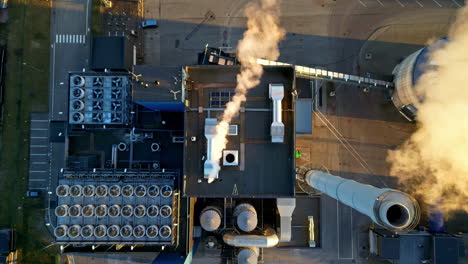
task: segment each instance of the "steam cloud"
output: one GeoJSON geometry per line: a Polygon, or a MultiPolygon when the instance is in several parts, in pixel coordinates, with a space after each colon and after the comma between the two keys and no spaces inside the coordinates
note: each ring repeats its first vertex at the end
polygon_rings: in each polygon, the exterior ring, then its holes
{"type": "Polygon", "coordinates": [[[400,183],[408,189],[408,191],[420,197],[430,206],[434,206],[448,217],[457,210],[468,212],[468,85],[468,7],[460,9],[456,19],[449,32],[449,41],[442,48],[433,50],[430,55],[430,60],[438,64],[437,68],[430,70],[421,77],[416,86],[416,91],[424,98],[424,102],[417,105],[418,111],[417,118],[419,122],[417,131],[397,150],[389,153],[388,161],[392,162],[391,174],[399,177],[400,183]]]}
{"type": "MultiPolygon", "coordinates": [[[[279,27],[279,5],[277,0],[262,0],[261,4],[255,3],[249,3],[246,8],[245,12],[247,19],[247,31],[243,34],[243,39],[239,41],[237,49],[237,57],[241,64],[241,70],[237,77],[237,81],[236,92],[231,101],[227,104],[223,114],[222,119],[216,126],[216,134],[213,140],[213,144],[211,158],[214,164],[218,164],[227,143],[227,136],[229,124],[235,115],[239,112],[242,102],[246,101],[246,94],[249,89],[257,86],[263,73],[263,69],[261,65],[257,63],[257,58],[262,58],[272,60],[276,60],[279,56],[278,42],[284,37],[285,31],[279,27]]],[[[219,172],[219,166],[215,166],[209,177],[209,182],[211,182],[219,172]]]]}

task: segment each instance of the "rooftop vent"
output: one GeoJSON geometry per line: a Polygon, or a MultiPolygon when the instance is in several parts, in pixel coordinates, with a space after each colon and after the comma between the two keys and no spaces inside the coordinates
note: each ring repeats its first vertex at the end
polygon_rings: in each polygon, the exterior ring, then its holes
{"type": "Polygon", "coordinates": [[[146,232],[147,237],[152,238],[154,238],[158,236],[159,230],[157,226],[155,225],[151,225],[147,227],[146,232]]]}
{"type": "Polygon", "coordinates": [[[148,195],[151,197],[157,197],[159,194],[160,190],[158,186],[156,185],[151,185],[148,189],[148,195]]]}
{"type": "Polygon", "coordinates": [[[83,195],[87,197],[91,197],[95,195],[95,189],[96,189],[94,185],[86,185],[83,189],[83,195]]]}
{"type": "Polygon", "coordinates": [[[157,217],[159,214],[159,207],[156,205],[152,205],[147,208],[147,214],[148,216],[154,218],[152,217],[157,217]]]}
{"type": "Polygon", "coordinates": [[[172,232],[171,227],[167,225],[163,225],[159,230],[159,233],[162,238],[167,238],[171,236],[172,232]]]}
{"type": "Polygon", "coordinates": [[[67,231],[68,236],[71,238],[75,238],[79,236],[80,235],[81,227],[80,225],[74,225],[70,227],[69,227],[67,231]]]}
{"type": "Polygon", "coordinates": [[[108,186],[106,185],[99,185],[96,189],[96,195],[99,197],[103,197],[107,196],[108,192],[108,186]]]}
{"type": "Polygon", "coordinates": [[[81,205],[80,205],[76,204],[78,205],[73,205],[68,208],[68,215],[72,217],[76,217],[80,216],[81,210],[81,205]]]}
{"type": "Polygon", "coordinates": [[[223,165],[226,166],[238,166],[239,164],[238,151],[236,150],[224,150],[223,153],[223,165]]]}
{"type": "Polygon", "coordinates": [[[95,208],[95,215],[98,217],[105,217],[107,214],[107,205],[100,205],[95,208]]]}
{"type": "Polygon", "coordinates": [[[112,238],[113,238],[117,237],[120,233],[120,227],[117,225],[113,225],[109,227],[108,227],[107,231],[107,235],[112,238]]]}
{"type": "Polygon", "coordinates": [[[133,230],[133,234],[136,238],[140,238],[144,236],[145,236],[146,229],[145,226],[141,225],[136,226],[133,230]]]}
{"type": "Polygon", "coordinates": [[[132,185],[127,185],[123,187],[122,190],[123,196],[128,197],[132,196],[133,194],[134,189],[132,185]]]}
{"type": "Polygon", "coordinates": [[[80,232],[82,237],[87,238],[91,237],[93,235],[94,231],[94,226],[92,225],[86,225],[81,228],[81,232],[80,232]]]}
{"type": "Polygon", "coordinates": [[[271,142],[276,143],[282,143],[284,140],[284,125],[282,122],[282,100],[284,97],[284,88],[283,84],[269,84],[269,96],[273,102],[273,121],[271,125],[271,142]]]}
{"type": "Polygon", "coordinates": [[[122,93],[120,89],[112,89],[111,94],[111,98],[114,99],[120,99],[122,97],[122,93]]]}
{"type": "Polygon", "coordinates": [[[61,205],[55,208],[55,215],[58,217],[63,217],[67,216],[68,210],[68,205],[61,205]]]}
{"type": "Polygon", "coordinates": [[[127,225],[123,226],[120,230],[120,235],[125,238],[128,238],[132,235],[133,229],[131,225],[127,225]]]}
{"type": "Polygon", "coordinates": [[[146,207],[143,205],[139,205],[135,207],[134,212],[135,216],[139,218],[144,217],[146,213],[146,207]]]}
{"type": "Polygon", "coordinates": [[[172,214],[172,209],[169,205],[166,205],[162,206],[160,210],[160,214],[163,218],[167,218],[171,216],[172,214]]]}
{"type": "Polygon", "coordinates": [[[118,185],[112,185],[109,189],[109,195],[113,197],[117,197],[120,196],[121,192],[121,187],[118,185]]]}
{"type": "Polygon", "coordinates": [[[102,99],[104,97],[104,93],[102,89],[93,89],[92,92],[92,98],[95,99],[102,99]]]}
{"type": "Polygon", "coordinates": [[[108,211],[108,215],[111,217],[116,217],[120,215],[120,213],[121,209],[119,205],[113,205],[109,207],[108,211]]]}
{"type": "Polygon", "coordinates": [[[90,217],[93,216],[95,209],[94,205],[89,204],[89,205],[84,206],[82,209],[82,215],[86,217],[90,217]]]}
{"type": "Polygon", "coordinates": [[[62,197],[68,196],[69,194],[69,185],[60,185],[56,188],[56,192],[57,196],[62,197]]]}
{"type": "Polygon", "coordinates": [[[79,100],[73,100],[72,103],[72,109],[76,111],[81,111],[84,109],[84,105],[85,106],[83,101],[79,100]]]}
{"type": "Polygon", "coordinates": [[[70,190],[70,195],[73,197],[78,197],[82,195],[82,186],[80,185],[74,185],[70,187],[69,192],[70,190]]]}
{"type": "Polygon", "coordinates": [[[54,230],[54,235],[59,238],[65,237],[67,233],[68,227],[67,225],[61,225],[57,226],[54,230]]]}
{"type": "Polygon", "coordinates": [[[146,195],[146,187],[143,185],[138,185],[135,189],[135,195],[139,197],[142,197],[146,195]]]}
{"type": "Polygon", "coordinates": [[[112,79],[112,87],[118,87],[122,85],[122,79],[119,77],[115,77],[113,78],[112,79]]]}
{"type": "Polygon", "coordinates": [[[72,118],[71,122],[74,123],[83,123],[85,118],[84,114],[79,112],[77,112],[72,114],[72,118]]]}
{"type": "Polygon", "coordinates": [[[165,185],[161,187],[161,196],[165,198],[171,197],[172,193],[173,193],[173,191],[172,187],[168,185],[165,185]]]}
{"type": "Polygon", "coordinates": [[[103,85],[103,78],[101,77],[94,77],[93,80],[93,86],[98,87],[102,87],[103,85]]]}
{"type": "Polygon", "coordinates": [[[128,217],[132,216],[133,212],[133,206],[129,205],[124,205],[126,206],[122,207],[121,214],[124,217],[128,217]]]}
{"type": "Polygon", "coordinates": [[[99,225],[95,227],[94,232],[94,236],[98,238],[102,238],[102,237],[106,236],[107,231],[107,227],[104,225],[99,225]]]}
{"type": "Polygon", "coordinates": [[[71,77],[72,81],[72,84],[77,87],[83,87],[85,84],[85,78],[83,76],[75,75],[71,77]]]}

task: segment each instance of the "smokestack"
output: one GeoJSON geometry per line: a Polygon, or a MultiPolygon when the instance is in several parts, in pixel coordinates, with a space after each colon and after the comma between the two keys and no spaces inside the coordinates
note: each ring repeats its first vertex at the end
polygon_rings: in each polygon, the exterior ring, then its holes
{"type": "Polygon", "coordinates": [[[218,173],[213,173],[214,170],[219,172],[219,165],[216,160],[212,160],[212,156],[213,140],[216,134],[216,129],[217,119],[215,118],[206,118],[205,121],[205,136],[207,140],[206,160],[204,164],[204,179],[208,179],[208,183],[210,183],[214,181],[214,180],[218,178],[218,173]]]}
{"type": "Polygon", "coordinates": [[[271,143],[283,143],[284,139],[284,125],[282,122],[282,100],[284,97],[284,88],[283,84],[269,84],[269,96],[273,102],[273,121],[271,125],[271,143]]]}
{"type": "Polygon", "coordinates": [[[392,231],[399,232],[410,231],[418,224],[420,216],[419,206],[416,200],[407,194],[393,189],[383,188],[377,188],[373,186],[365,184],[324,173],[320,171],[310,170],[305,174],[305,180],[310,186],[368,216],[376,223],[392,231]]]}

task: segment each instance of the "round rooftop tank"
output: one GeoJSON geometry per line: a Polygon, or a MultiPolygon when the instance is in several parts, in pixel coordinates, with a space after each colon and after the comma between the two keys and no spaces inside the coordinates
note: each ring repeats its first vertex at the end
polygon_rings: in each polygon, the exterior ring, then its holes
{"type": "Polygon", "coordinates": [[[169,238],[171,236],[172,232],[171,227],[167,225],[163,225],[159,230],[159,233],[160,237],[165,238],[169,238]]]}
{"type": "Polygon", "coordinates": [[[123,196],[128,197],[132,196],[134,192],[134,189],[132,185],[125,185],[122,189],[123,196]]]}
{"type": "Polygon", "coordinates": [[[102,238],[102,237],[106,236],[107,231],[107,227],[104,225],[99,225],[95,227],[94,232],[94,236],[98,238],[102,238]]]}
{"type": "Polygon", "coordinates": [[[67,225],[61,225],[57,226],[54,230],[54,233],[55,237],[60,238],[65,237],[67,233],[68,227],[67,225]]]}
{"type": "Polygon", "coordinates": [[[59,185],[58,187],[57,185],[56,192],[57,196],[62,197],[68,196],[69,194],[69,185],[59,185]]]}
{"type": "Polygon", "coordinates": [[[73,205],[68,208],[68,215],[72,217],[76,217],[80,216],[81,210],[81,205],[80,205],[76,204],[78,205],[73,205]]]}
{"type": "Polygon", "coordinates": [[[143,185],[138,185],[135,189],[134,193],[135,193],[136,196],[141,197],[145,196],[146,194],[146,187],[143,185]]]}
{"type": "Polygon", "coordinates": [[[118,185],[112,185],[109,189],[109,195],[113,197],[117,197],[120,196],[121,192],[121,187],[118,185]]]}
{"type": "Polygon", "coordinates": [[[133,234],[136,238],[140,238],[144,236],[145,236],[146,229],[145,226],[141,225],[137,225],[133,230],[133,234]]]}
{"type": "Polygon", "coordinates": [[[125,238],[128,238],[132,235],[133,229],[131,225],[127,225],[123,226],[120,230],[120,235],[125,238]]]}
{"type": "Polygon", "coordinates": [[[150,187],[149,185],[148,191],[148,195],[151,197],[157,197],[159,195],[160,191],[159,187],[156,185],[151,185],[150,187]]]}
{"type": "Polygon", "coordinates": [[[55,215],[58,217],[63,217],[67,216],[68,210],[68,205],[60,205],[55,208],[55,215]]]}
{"type": "Polygon", "coordinates": [[[96,195],[99,197],[104,197],[108,195],[108,186],[106,185],[99,185],[96,189],[96,195]]]}
{"type": "Polygon", "coordinates": [[[151,225],[147,227],[146,232],[147,237],[152,238],[154,238],[158,236],[159,230],[157,226],[155,225],[151,225]]]}
{"type": "Polygon", "coordinates": [[[83,195],[86,197],[91,197],[95,195],[95,189],[96,189],[94,185],[86,185],[83,189],[83,195]]]}
{"type": "Polygon", "coordinates": [[[200,216],[200,224],[203,229],[209,232],[214,231],[218,229],[221,223],[221,210],[217,207],[211,206],[207,206],[209,207],[204,208],[201,213],[200,216]]]}
{"type": "Polygon", "coordinates": [[[139,205],[134,208],[134,213],[136,217],[140,218],[145,216],[146,212],[146,207],[143,205],[139,205]]]}
{"type": "Polygon", "coordinates": [[[112,238],[113,238],[117,237],[120,233],[120,227],[117,225],[113,225],[109,227],[108,227],[107,231],[107,235],[112,238]]]}
{"type": "Polygon", "coordinates": [[[121,211],[121,215],[124,217],[131,217],[133,214],[133,206],[129,205],[126,205],[122,207],[121,211]]]}
{"type": "Polygon", "coordinates": [[[100,205],[95,208],[95,215],[98,217],[103,217],[107,215],[107,205],[100,205]]]}
{"type": "Polygon", "coordinates": [[[172,209],[169,205],[165,205],[161,207],[160,212],[161,217],[166,218],[170,217],[172,214],[172,209]]]}
{"type": "Polygon", "coordinates": [[[242,231],[246,232],[250,232],[254,230],[258,224],[257,213],[254,207],[251,205],[247,203],[243,203],[236,206],[233,213],[233,216],[236,217],[236,221],[237,225],[242,231]]]}
{"type": "Polygon", "coordinates": [[[94,233],[94,226],[92,225],[86,225],[81,228],[81,236],[85,238],[87,238],[91,237],[94,233]]]}
{"type": "Polygon", "coordinates": [[[67,231],[68,237],[73,238],[75,238],[79,236],[80,235],[81,227],[80,225],[72,225],[74,226],[70,226],[67,231]]]}
{"type": "Polygon", "coordinates": [[[164,185],[163,187],[162,185],[160,192],[161,190],[161,196],[165,197],[166,198],[170,197],[172,195],[173,191],[172,187],[168,185],[164,185]]]}
{"type": "Polygon", "coordinates": [[[152,205],[147,208],[147,215],[150,217],[157,217],[159,214],[159,207],[156,205],[152,205]]]}
{"type": "Polygon", "coordinates": [[[80,185],[74,185],[70,187],[69,192],[72,197],[78,197],[82,195],[82,186],[80,185]]]}
{"type": "Polygon", "coordinates": [[[89,205],[84,206],[82,209],[81,214],[85,217],[89,217],[93,216],[95,209],[94,205],[89,204],[89,205]]]}
{"type": "Polygon", "coordinates": [[[113,205],[109,207],[108,211],[108,215],[111,217],[116,217],[120,215],[120,213],[121,207],[118,205],[113,205]]]}

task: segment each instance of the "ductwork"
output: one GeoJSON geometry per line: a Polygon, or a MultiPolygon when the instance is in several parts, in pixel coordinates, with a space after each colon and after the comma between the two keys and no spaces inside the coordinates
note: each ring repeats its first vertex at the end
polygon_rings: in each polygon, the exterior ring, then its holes
{"type": "Polygon", "coordinates": [[[219,167],[219,161],[213,161],[211,158],[213,139],[216,134],[216,129],[217,119],[215,118],[206,118],[205,121],[205,125],[204,129],[205,131],[205,135],[207,142],[206,159],[204,165],[204,178],[208,180],[208,183],[210,183],[214,181],[214,180],[218,178],[218,173],[213,173],[214,170],[218,167],[219,167]]]}
{"type": "Polygon", "coordinates": [[[284,97],[284,88],[283,84],[269,84],[269,96],[273,102],[273,121],[271,125],[271,143],[284,143],[284,125],[282,122],[282,100],[284,97]]]}
{"type": "Polygon", "coordinates": [[[419,206],[416,200],[407,194],[393,189],[383,188],[377,188],[373,186],[346,179],[321,172],[322,171],[311,170],[306,173],[305,180],[310,186],[368,216],[376,223],[394,232],[403,232],[411,230],[418,224],[420,216],[419,206]]]}
{"type": "Polygon", "coordinates": [[[295,198],[277,198],[277,206],[280,216],[279,240],[283,242],[290,241],[291,239],[292,230],[291,229],[292,215],[296,205],[296,201],[295,198]]]}
{"type": "Polygon", "coordinates": [[[264,235],[243,235],[232,233],[227,233],[223,235],[223,241],[227,244],[234,247],[253,247],[268,248],[273,247],[277,245],[279,241],[278,237],[275,231],[271,228],[267,228],[264,233],[264,235]]]}
{"type": "Polygon", "coordinates": [[[236,217],[236,221],[237,225],[238,228],[245,232],[250,232],[254,230],[257,226],[258,222],[257,213],[254,207],[250,204],[246,203],[243,203],[236,206],[233,212],[233,216],[236,217]]]}

